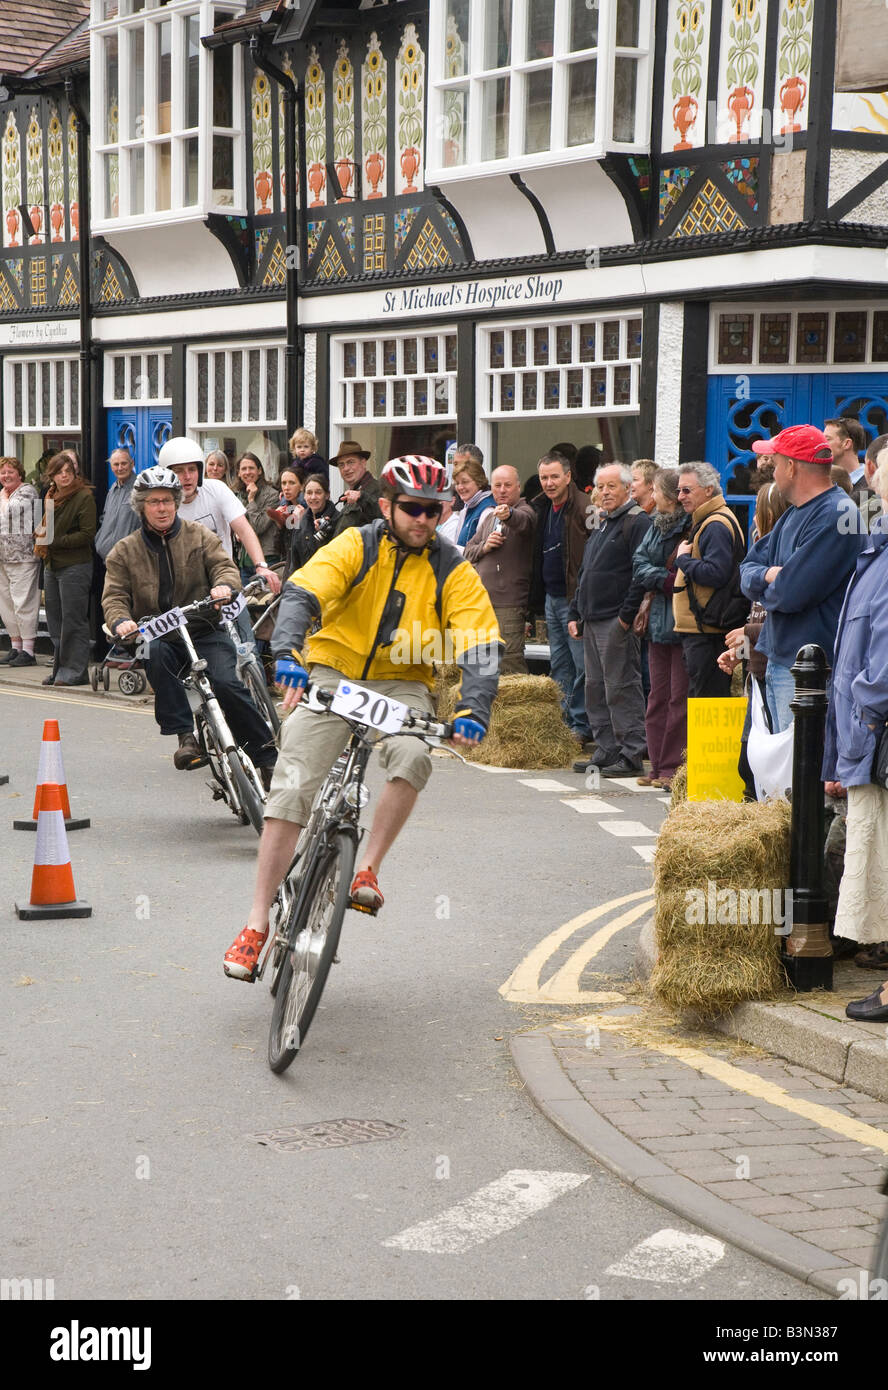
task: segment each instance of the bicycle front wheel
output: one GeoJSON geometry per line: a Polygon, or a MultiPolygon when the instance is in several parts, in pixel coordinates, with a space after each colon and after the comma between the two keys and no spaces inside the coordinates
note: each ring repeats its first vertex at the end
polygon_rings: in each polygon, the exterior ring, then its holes
{"type": "Polygon", "coordinates": [[[316,865],[302,901],[304,908],[292,925],[293,935],[278,980],[268,1042],[268,1063],[273,1072],[282,1074],[292,1062],[304,1041],[318,1005],[337,948],[343,920],[349,901],[356,847],[351,835],[340,831],[316,865]]]}
{"type": "Polygon", "coordinates": [[[258,789],[245,764],[246,758],[240,749],[234,749],[227,756],[230,772],[237,789],[238,800],[243,813],[249,820],[257,834],[261,835],[264,822],[264,805],[258,789]]]}
{"type": "Polygon", "coordinates": [[[264,678],[264,670],[259,659],[247,663],[244,669],[242,679],[258,711],[268,726],[271,733],[276,736],[280,729],[280,720],[264,678]]]}

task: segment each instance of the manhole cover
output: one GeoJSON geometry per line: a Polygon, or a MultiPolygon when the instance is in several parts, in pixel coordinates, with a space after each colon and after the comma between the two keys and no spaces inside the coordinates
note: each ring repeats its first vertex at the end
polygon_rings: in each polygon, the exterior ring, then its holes
{"type": "Polygon", "coordinates": [[[352,1119],[340,1119],[299,1126],[289,1126],[263,1133],[257,1133],[246,1136],[261,1144],[286,1152],[351,1146],[355,1144],[391,1139],[404,1132],[403,1128],[383,1121],[352,1119]]]}

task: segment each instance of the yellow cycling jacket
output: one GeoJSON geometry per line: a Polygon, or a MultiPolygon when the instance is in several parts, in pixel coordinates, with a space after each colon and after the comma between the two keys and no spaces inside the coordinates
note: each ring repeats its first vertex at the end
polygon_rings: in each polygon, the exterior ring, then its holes
{"type": "Polygon", "coordinates": [[[459,665],[461,676],[456,713],[471,714],[487,728],[497,684],[502,643],[491,601],[475,569],[451,542],[436,536],[421,554],[407,552],[390,538],[383,520],[349,529],[321,549],[286,582],[272,641],[274,656],[292,656],[306,665],[326,664],[354,680],[416,680],[434,688],[433,662],[459,665]],[[321,626],[307,637],[310,626],[319,621],[321,626]]]}

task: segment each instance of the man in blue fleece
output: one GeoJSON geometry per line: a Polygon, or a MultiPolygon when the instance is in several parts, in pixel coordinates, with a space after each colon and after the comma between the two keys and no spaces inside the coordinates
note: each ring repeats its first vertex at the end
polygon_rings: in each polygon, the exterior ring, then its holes
{"type": "Polygon", "coordinates": [[[756,648],[767,656],[766,693],[776,732],[787,727],[793,718],[789,706],[795,692],[791,669],[800,647],[813,643],[822,647],[830,664],[842,601],[861,547],[862,537],[850,531],[842,516],[842,491],[829,480],[832,455],[827,437],[816,427],[804,425],[785,428],[773,439],[753,443],[754,452],[775,455],[775,481],[783,497],[791,504],[772,530],[752,547],[741,567],[741,586],[747,597],[759,600],[768,613],[756,648]]]}

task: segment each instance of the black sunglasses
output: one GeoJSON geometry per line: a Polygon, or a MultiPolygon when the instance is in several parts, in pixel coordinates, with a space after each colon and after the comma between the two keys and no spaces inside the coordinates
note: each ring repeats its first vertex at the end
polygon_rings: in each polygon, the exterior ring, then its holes
{"type": "Polygon", "coordinates": [[[440,502],[427,502],[412,501],[406,502],[398,500],[396,505],[411,517],[418,518],[421,514],[428,518],[439,517],[442,513],[444,505],[440,502]]]}

